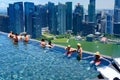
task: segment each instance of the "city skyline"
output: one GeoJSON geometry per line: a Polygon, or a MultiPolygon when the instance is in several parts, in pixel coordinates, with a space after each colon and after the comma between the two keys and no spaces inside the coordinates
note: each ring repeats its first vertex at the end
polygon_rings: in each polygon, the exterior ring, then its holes
{"type": "MultiPolygon", "coordinates": [[[[84,6],[85,9],[88,9],[89,0],[73,0],[75,1],[69,0],[44,0],[46,1],[42,0],[41,1],[39,0],[30,0],[32,1],[26,0],[10,0],[12,1],[8,0],[3,0],[5,1],[1,0],[3,1],[0,0],[1,1],[0,5],[0,9],[3,10],[7,10],[8,5],[11,3],[12,4],[15,2],[33,2],[36,4],[34,5],[42,4],[43,5],[49,3],[47,2],[52,2],[56,4],[60,3],[58,2],[65,4],[65,2],[73,2],[73,9],[74,9],[76,4],[79,3],[84,6]]],[[[96,9],[114,9],[114,0],[109,0],[109,2],[105,0],[96,0],[96,9]],[[106,4],[107,2],[107,6],[106,4]],[[103,7],[103,5],[104,5],[104,6],[103,7]]]]}

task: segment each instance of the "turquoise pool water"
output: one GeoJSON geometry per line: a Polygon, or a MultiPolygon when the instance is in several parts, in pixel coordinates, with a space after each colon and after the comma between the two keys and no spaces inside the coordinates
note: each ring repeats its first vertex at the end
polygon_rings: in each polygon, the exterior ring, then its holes
{"type": "Polygon", "coordinates": [[[62,51],[58,50],[57,48],[53,48],[49,49],[48,48],[44,49],[40,47],[38,42],[31,41],[30,40],[28,44],[25,44],[21,41],[16,45],[13,44],[12,40],[7,37],[8,36],[2,35],[0,33],[0,80],[92,80],[98,76],[96,75],[100,74],[92,67],[90,67],[89,61],[85,60],[83,60],[79,62],[76,59],[76,57],[71,57],[70,59],[64,56],[62,51]]]}

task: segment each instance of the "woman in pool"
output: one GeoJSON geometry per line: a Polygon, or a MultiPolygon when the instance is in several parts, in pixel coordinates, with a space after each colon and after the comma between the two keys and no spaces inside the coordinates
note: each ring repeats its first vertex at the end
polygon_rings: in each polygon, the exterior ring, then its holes
{"type": "Polygon", "coordinates": [[[43,39],[41,39],[40,43],[41,47],[45,48],[46,46],[45,40],[43,39]]]}
{"type": "Polygon", "coordinates": [[[77,55],[77,60],[79,60],[80,61],[82,57],[82,51],[81,44],[79,42],[77,45],[77,50],[76,50],[78,54],[77,55]]]}
{"type": "Polygon", "coordinates": [[[100,53],[97,51],[94,56],[94,60],[93,60],[89,63],[93,64],[94,62],[96,66],[100,64],[101,63],[100,58],[100,53]]]}
{"type": "Polygon", "coordinates": [[[24,42],[28,42],[29,38],[27,34],[25,34],[24,37],[24,42]]]}
{"type": "Polygon", "coordinates": [[[47,46],[50,48],[54,47],[53,46],[51,42],[52,41],[49,41],[47,46]]]}

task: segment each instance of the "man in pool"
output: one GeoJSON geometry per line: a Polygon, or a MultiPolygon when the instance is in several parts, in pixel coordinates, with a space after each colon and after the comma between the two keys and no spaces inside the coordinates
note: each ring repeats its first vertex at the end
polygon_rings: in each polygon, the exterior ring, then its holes
{"type": "Polygon", "coordinates": [[[18,42],[18,35],[17,32],[13,38],[13,42],[16,43],[18,42]]]}
{"type": "Polygon", "coordinates": [[[28,42],[29,38],[27,34],[25,34],[24,37],[24,42],[28,42]]]}
{"type": "Polygon", "coordinates": [[[71,56],[72,52],[76,51],[70,47],[72,46],[69,45],[64,49],[68,52],[65,52],[65,56],[66,54],[69,58],[71,56]]]}
{"type": "Polygon", "coordinates": [[[43,39],[41,39],[40,43],[41,47],[45,48],[46,46],[45,40],[43,39]]]}

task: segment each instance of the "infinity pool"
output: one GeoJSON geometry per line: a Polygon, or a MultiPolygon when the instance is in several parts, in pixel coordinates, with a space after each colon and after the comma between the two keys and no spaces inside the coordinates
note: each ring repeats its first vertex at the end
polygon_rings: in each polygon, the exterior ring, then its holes
{"type": "Polygon", "coordinates": [[[63,54],[65,51],[61,49],[56,46],[55,47],[50,49],[46,48],[44,49],[39,46],[39,42],[33,41],[29,41],[28,44],[26,44],[21,41],[16,45],[14,45],[11,39],[10,39],[5,35],[0,34],[0,80],[92,80],[95,78],[96,78],[99,73],[92,67],[91,68],[88,60],[81,60],[80,62],[76,60],[75,54],[76,53],[73,53],[73,57],[69,58],[65,57],[63,54]]]}

